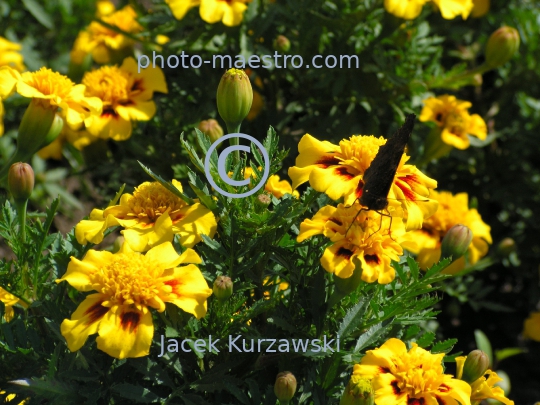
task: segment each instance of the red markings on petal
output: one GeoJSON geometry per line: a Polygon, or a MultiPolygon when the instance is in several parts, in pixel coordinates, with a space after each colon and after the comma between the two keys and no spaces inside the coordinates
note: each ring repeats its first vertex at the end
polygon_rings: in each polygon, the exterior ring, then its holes
{"type": "Polygon", "coordinates": [[[334,166],[339,165],[340,161],[340,160],[333,156],[325,156],[317,161],[315,164],[322,168],[327,168],[330,166],[334,166]]]}
{"type": "Polygon", "coordinates": [[[362,196],[363,192],[363,188],[365,183],[361,180],[360,180],[356,188],[355,194],[357,198],[360,198],[362,196]]]}
{"type": "Polygon", "coordinates": [[[127,330],[131,333],[135,333],[137,329],[140,322],[141,316],[141,314],[137,312],[129,311],[130,312],[125,312],[120,316],[121,320],[120,324],[122,328],[122,329],[127,330]]]}
{"type": "Polygon", "coordinates": [[[385,367],[379,367],[380,372],[383,373],[390,373],[390,369],[385,367]]]}
{"type": "Polygon", "coordinates": [[[425,399],[423,398],[409,398],[408,396],[407,404],[410,405],[424,405],[425,403],[425,399]]]}
{"type": "Polygon", "coordinates": [[[445,393],[450,391],[451,390],[450,387],[444,384],[441,384],[438,389],[440,392],[444,392],[445,393]]]}
{"type": "Polygon", "coordinates": [[[144,89],[142,85],[142,79],[138,79],[140,80],[135,80],[131,88],[131,91],[144,91],[144,89]]]}
{"type": "Polygon", "coordinates": [[[118,114],[112,107],[105,107],[102,112],[101,117],[104,118],[118,118],[119,115],[118,114]]]}
{"type": "Polygon", "coordinates": [[[400,189],[404,195],[406,200],[412,201],[416,201],[416,194],[413,190],[414,185],[418,183],[416,176],[407,176],[398,178],[395,183],[400,189]]]}
{"type": "Polygon", "coordinates": [[[88,320],[85,325],[90,325],[98,321],[108,312],[110,308],[102,306],[102,301],[95,304],[86,310],[84,314],[86,316],[88,316],[88,320]]]}
{"type": "Polygon", "coordinates": [[[380,263],[380,259],[379,259],[378,255],[364,255],[364,260],[368,263],[378,264],[377,265],[380,263]]]}
{"type": "Polygon", "coordinates": [[[445,401],[441,398],[437,396],[435,396],[435,400],[436,399],[438,405],[446,405],[446,401],[445,401]]]}
{"type": "Polygon", "coordinates": [[[351,174],[347,171],[347,167],[342,166],[335,169],[335,173],[340,176],[345,178],[348,180],[353,179],[355,176],[351,174]]]}
{"type": "Polygon", "coordinates": [[[354,252],[350,250],[343,247],[342,247],[337,251],[336,255],[345,257],[346,259],[350,259],[352,256],[354,252]]]}
{"type": "Polygon", "coordinates": [[[394,394],[397,395],[399,395],[401,392],[401,390],[398,385],[398,381],[397,380],[393,380],[390,385],[392,386],[394,394]]]}
{"type": "Polygon", "coordinates": [[[172,287],[172,293],[179,295],[178,288],[183,284],[180,280],[174,279],[166,281],[163,283],[172,287]]]}
{"type": "Polygon", "coordinates": [[[344,225],[343,224],[343,222],[336,218],[329,218],[329,222],[330,221],[340,226],[344,225]]]}

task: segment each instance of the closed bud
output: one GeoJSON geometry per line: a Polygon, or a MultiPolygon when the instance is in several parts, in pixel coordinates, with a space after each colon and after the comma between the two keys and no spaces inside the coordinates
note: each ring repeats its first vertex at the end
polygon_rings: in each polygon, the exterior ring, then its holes
{"type": "Polygon", "coordinates": [[[214,282],[213,287],[213,292],[219,302],[224,302],[232,296],[233,292],[233,283],[230,277],[226,276],[218,276],[214,282]]]}
{"type": "Polygon", "coordinates": [[[473,235],[470,229],[464,225],[459,224],[452,227],[446,234],[443,239],[441,247],[441,258],[446,258],[451,256],[453,261],[463,256],[467,251],[471,243],[473,235]]]}
{"type": "Polygon", "coordinates": [[[510,255],[512,253],[516,251],[516,245],[515,241],[511,238],[506,237],[499,244],[497,248],[497,251],[501,256],[506,257],[510,255]]]}
{"type": "Polygon", "coordinates": [[[515,28],[505,26],[498,29],[491,35],[487,43],[485,51],[485,63],[491,68],[495,68],[501,66],[510,60],[517,51],[520,43],[520,37],[518,32],[515,28]]]}
{"type": "Polygon", "coordinates": [[[297,387],[297,382],[295,377],[289,370],[284,372],[280,372],[276,377],[274,388],[274,392],[279,401],[281,405],[287,405],[293,397],[296,391],[297,387]]]}
{"type": "Polygon", "coordinates": [[[210,140],[213,143],[224,135],[223,129],[215,119],[207,119],[209,120],[204,120],[199,123],[198,129],[206,135],[210,140]]]}
{"type": "Polygon", "coordinates": [[[289,39],[283,35],[278,35],[274,41],[273,45],[275,50],[280,52],[287,53],[290,49],[291,45],[289,39]]]}
{"type": "Polygon", "coordinates": [[[253,101],[253,90],[249,78],[243,70],[232,68],[227,71],[222,77],[217,90],[217,103],[218,111],[221,117],[225,122],[229,131],[236,131],[249,112],[253,101]]]}
{"type": "Polygon", "coordinates": [[[34,186],[34,173],[32,167],[26,163],[19,162],[12,165],[11,166],[8,173],[8,188],[13,197],[16,202],[23,202],[29,199],[32,193],[34,186]]]}
{"type": "Polygon", "coordinates": [[[344,391],[340,401],[340,405],[374,405],[374,394],[371,382],[370,380],[357,375],[353,374],[349,382],[344,391]]]}
{"type": "Polygon", "coordinates": [[[485,373],[489,367],[489,359],[487,355],[483,351],[479,350],[474,350],[470,352],[465,361],[463,368],[462,380],[467,382],[472,383],[485,374],[485,373]]]}
{"type": "Polygon", "coordinates": [[[259,206],[263,207],[267,207],[271,204],[271,200],[270,196],[264,193],[263,194],[259,194],[257,197],[257,201],[256,202],[259,206]]]}
{"type": "Polygon", "coordinates": [[[37,99],[32,99],[24,114],[19,127],[17,141],[17,154],[20,160],[25,161],[30,159],[32,155],[42,148],[56,117],[56,108],[52,107],[48,104],[37,99]]]}

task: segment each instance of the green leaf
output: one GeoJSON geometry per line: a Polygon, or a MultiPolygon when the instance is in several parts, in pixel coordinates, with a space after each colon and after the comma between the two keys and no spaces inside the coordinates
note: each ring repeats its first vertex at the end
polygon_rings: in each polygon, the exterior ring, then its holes
{"type": "Polygon", "coordinates": [[[127,383],[122,383],[124,384],[119,384],[112,387],[111,390],[117,393],[122,397],[133,401],[137,403],[151,403],[156,401],[160,398],[148,389],[142,387],[127,383]]]}
{"type": "Polygon", "coordinates": [[[118,192],[116,193],[114,198],[109,202],[108,207],[110,207],[116,205],[117,205],[118,202],[120,198],[124,191],[126,184],[124,183],[120,188],[118,192]]]}
{"type": "Polygon", "coordinates": [[[391,323],[384,327],[382,323],[377,323],[379,324],[374,325],[370,328],[364,333],[360,336],[352,353],[359,353],[363,349],[369,346],[374,344],[380,337],[388,331],[388,327],[392,324],[391,323]]]}
{"type": "Polygon", "coordinates": [[[365,312],[368,301],[366,298],[362,298],[358,303],[348,310],[340,326],[337,334],[343,338],[347,337],[351,333],[359,327],[362,322],[363,316],[365,312]]]}
{"type": "Polygon", "coordinates": [[[482,331],[478,329],[474,331],[475,339],[478,349],[484,351],[488,357],[490,362],[490,368],[493,364],[493,353],[491,344],[488,338],[482,331]]]}
{"type": "Polygon", "coordinates": [[[27,10],[44,26],[49,29],[54,29],[54,24],[52,19],[50,16],[39,3],[34,0],[21,0],[27,10]]]}
{"type": "Polygon", "coordinates": [[[424,334],[415,342],[420,346],[420,347],[425,348],[430,345],[431,345],[435,338],[435,334],[432,332],[428,332],[424,334]]]}
{"type": "Polygon", "coordinates": [[[415,281],[418,281],[419,275],[419,268],[418,264],[412,257],[408,256],[407,259],[407,263],[408,265],[412,276],[415,281]]]}
{"type": "MultiPolygon", "coordinates": [[[[200,172],[205,173],[204,165],[204,161],[199,157],[195,149],[192,145],[185,141],[183,137],[183,132],[180,137],[180,142],[187,152],[191,161],[200,172]]],[[[217,156],[215,159],[211,159],[211,160],[215,160],[215,166],[217,166],[217,156]]]]}
{"type": "Polygon", "coordinates": [[[150,169],[144,165],[139,161],[138,162],[139,164],[146,173],[156,181],[158,182],[168,190],[183,200],[190,205],[194,203],[194,201],[182,192],[175,187],[172,183],[165,180],[157,174],[153,173],[151,169],[150,169]]]}
{"type": "Polygon", "coordinates": [[[430,351],[433,353],[446,353],[450,351],[457,342],[457,339],[447,339],[447,340],[439,342],[432,346],[432,347],[430,351]]]}
{"type": "Polygon", "coordinates": [[[200,200],[202,204],[211,210],[215,210],[217,208],[217,204],[210,194],[207,187],[192,170],[188,168],[188,172],[189,184],[192,189],[200,200]]]}
{"type": "Polygon", "coordinates": [[[505,359],[519,354],[526,353],[527,353],[527,350],[522,348],[504,348],[506,349],[496,350],[495,353],[495,357],[497,361],[498,362],[499,362],[505,359]]]}

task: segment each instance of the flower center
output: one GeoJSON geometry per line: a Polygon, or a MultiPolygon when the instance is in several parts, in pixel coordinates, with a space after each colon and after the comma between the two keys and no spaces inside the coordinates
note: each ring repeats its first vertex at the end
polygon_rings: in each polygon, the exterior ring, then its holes
{"type": "Polygon", "coordinates": [[[85,74],[83,79],[83,83],[86,87],[86,96],[92,96],[99,97],[104,103],[113,105],[125,103],[129,101],[129,89],[133,83],[133,79],[129,73],[122,70],[116,66],[105,66],[101,68],[85,74]]]}
{"type": "Polygon", "coordinates": [[[57,72],[54,72],[47,68],[42,67],[41,69],[35,72],[24,74],[23,77],[24,82],[30,86],[36,89],[44,95],[54,95],[63,99],[69,96],[74,84],[69,78],[57,72]]]}
{"type": "Polygon", "coordinates": [[[92,276],[92,283],[94,289],[109,297],[109,301],[105,301],[103,305],[109,307],[117,305],[134,305],[142,310],[142,306],[147,306],[152,299],[171,292],[171,287],[164,284],[160,277],[164,270],[143,255],[134,252],[114,255],[113,260],[102,268],[92,276]]]}
{"type": "Polygon", "coordinates": [[[136,216],[141,219],[148,219],[153,223],[169,209],[169,215],[173,221],[179,220],[181,215],[178,211],[187,205],[182,199],[170,192],[157,182],[145,182],[136,188],[133,194],[133,199],[130,200],[130,211],[136,216]]]}
{"type": "Polygon", "coordinates": [[[386,143],[386,141],[383,137],[377,138],[373,136],[362,136],[356,135],[348,139],[343,140],[339,143],[341,150],[341,155],[344,164],[352,167],[362,173],[363,173],[368,169],[376,155],[380,147],[386,143]]]}

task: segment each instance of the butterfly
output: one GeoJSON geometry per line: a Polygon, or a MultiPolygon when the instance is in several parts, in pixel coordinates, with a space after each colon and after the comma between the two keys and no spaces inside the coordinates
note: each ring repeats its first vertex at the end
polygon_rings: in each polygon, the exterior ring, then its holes
{"type": "Polygon", "coordinates": [[[409,139],[412,133],[416,116],[415,114],[410,114],[406,117],[405,122],[391,138],[385,144],[380,147],[374,159],[371,164],[365,172],[363,178],[364,184],[359,202],[369,210],[379,211],[385,209],[388,205],[388,201],[387,197],[406,146],[409,139]]]}

